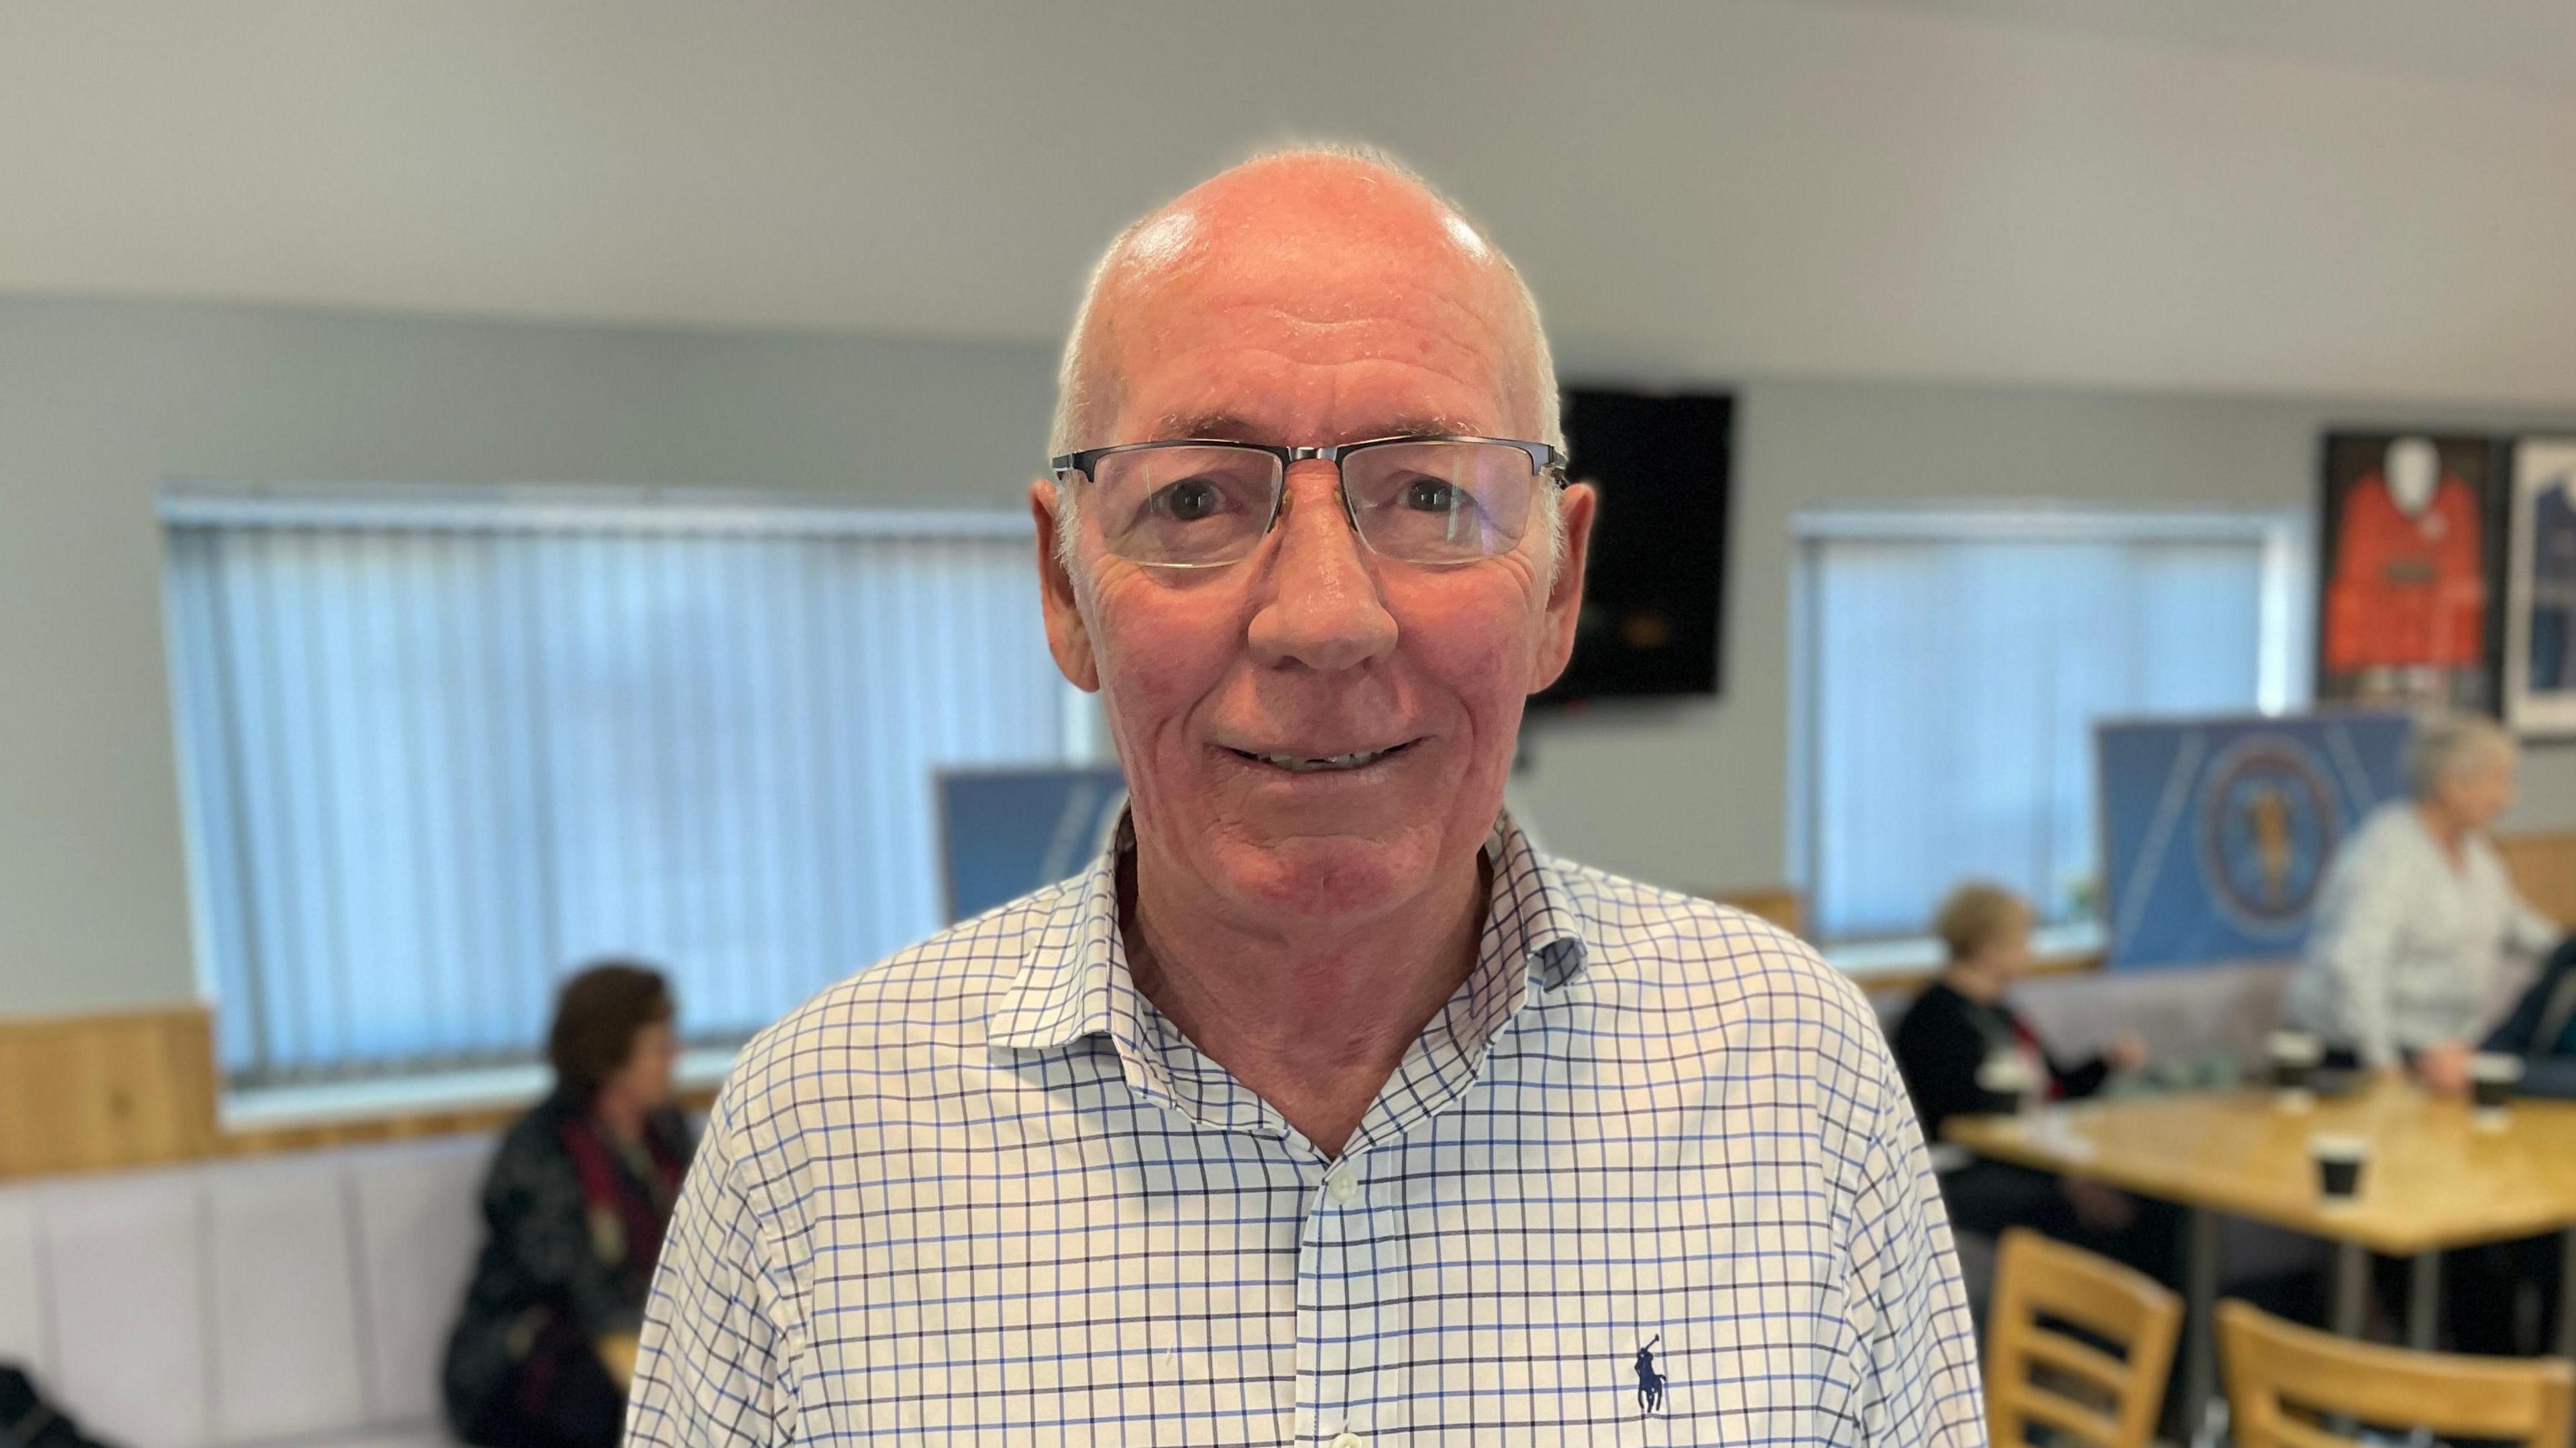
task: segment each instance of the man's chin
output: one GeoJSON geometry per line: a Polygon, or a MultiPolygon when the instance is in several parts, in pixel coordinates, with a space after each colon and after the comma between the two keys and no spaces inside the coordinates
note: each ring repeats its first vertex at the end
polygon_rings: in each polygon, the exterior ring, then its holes
{"type": "Polygon", "coordinates": [[[1416,899],[1434,887],[1438,864],[1431,842],[1409,832],[1392,839],[1352,835],[1301,836],[1271,841],[1223,840],[1214,844],[1201,868],[1243,907],[1288,918],[1317,919],[1373,916],[1416,899]]]}

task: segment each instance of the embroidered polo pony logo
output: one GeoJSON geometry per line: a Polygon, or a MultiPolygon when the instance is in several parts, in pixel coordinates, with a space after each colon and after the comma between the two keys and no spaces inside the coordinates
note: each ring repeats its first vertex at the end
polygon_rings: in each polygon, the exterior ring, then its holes
{"type": "Polygon", "coordinates": [[[1637,1352],[1634,1367],[1638,1380],[1638,1397],[1642,1414],[1651,1415],[1661,1410],[1664,1404],[1667,1379],[1655,1366],[1654,1349],[1660,1338],[1659,1333],[1637,1352]]]}

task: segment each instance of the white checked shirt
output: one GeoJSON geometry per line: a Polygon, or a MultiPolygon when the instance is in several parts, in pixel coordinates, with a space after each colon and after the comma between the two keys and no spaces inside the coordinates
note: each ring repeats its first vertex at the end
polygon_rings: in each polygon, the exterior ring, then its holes
{"type": "Polygon", "coordinates": [[[1186,1040],[1131,984],[1119,930],[1114,849],[1085,874],[955,927],[826,992],[751,1043],[725,1089],[689,1177],[659,1266],[628,1419],[628,1448],[709,1448],[778,1443],[1095,1443],[1129,1445],[1979,1444],[1985,1441],[1972,1340],[1945,1219],[1909,1103],[1861,993],[1788,935],[1741,913],[1537,855],[1505,819],[1488,847],[1494,885],[1477,961],[1467,981],[1416,1041],[1336,1161],[1186,1040]]]}

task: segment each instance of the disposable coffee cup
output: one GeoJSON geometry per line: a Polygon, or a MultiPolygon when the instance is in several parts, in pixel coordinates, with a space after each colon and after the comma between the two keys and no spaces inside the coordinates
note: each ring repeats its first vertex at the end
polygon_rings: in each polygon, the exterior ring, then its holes
{"type": "Polygon", "coordinates": [[[2478,1053],[2469,1062],[2469,1075],[2477,1124],[2491,1128],[2501,1126],[2507,1120],[2510,1096],[2523,1075],[2524,1066],[2521,1057],[2504,1053],[2478,1053]]]}
{"type": "Polygon", "coordinates": [[[2336,1133],[2318,1133],[2310,1138],[2310,1152],[2318,1167],[2321,1194],[2330,1201],[2349,1201],[2359,1194],[2363,1171],[2369,1156],[2369,1142],[2363,1137],[2336,1133]]]}
{"type": "Polygon", "coordinates": [[[2312,1088],[2314,1071],[2322,1059],[2323,1047],[2319,1038],[2303,1032],[2283,1030],[2273,1032],[2267,1037],[2266,1046],[2273,1086],[2282,1090],[2305,1090],[2312,1088]]]}
{"type": "Polygon", "coordinates": [[[2289,1108],[2303,1108],[2313,1103],[2313,1088],[2315,1072],[2322,1059],[2323,1046],[2317,1037],[2301,1032],[2284,1030],[2272,1032],[2265,1042],[2271,1081],[2278,1103],[2289,1108]]]}
{"type": "Polygon", "coordinates": [[[2001,1098],[2005,1109],[2017,1114],[2026,1112],[2036,1103],[2038,1083],[2035,1072],[2018,1053],[1999,1051],[1989,1056],[1980,1066],[1976,1080],[1980,1091],[1991,1097],[2001,1098]]]}

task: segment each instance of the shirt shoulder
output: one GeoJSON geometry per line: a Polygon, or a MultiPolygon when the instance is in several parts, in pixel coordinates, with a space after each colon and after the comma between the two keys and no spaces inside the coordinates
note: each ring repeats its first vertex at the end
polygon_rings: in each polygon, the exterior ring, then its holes
{"type": "Polygon", "coordinates": [[[921,1068],[942,1061],[960,1064],[984,1059],[986,1022],[1035,952],[1047,946],[1069,896],[1083,885],[1079,878],[1055,884],[948,927],[829,986],[750,1039],[735,1058],[708,1132],[763,1134],[819,1092],[845,1093],[871,1080],[893,1087],[921,1068]]]}
{"type": "Polygon", "coordinates": [[[1551,857],[1543,862],[1580,925],[1588,957],[1577,987],[1607,997],[1655,1007],[1685,1008],[1672,1018],[1711,1038],[1706,1045],[1747,1034],[1830,1047],[1818,1068],[1843,1064],[1875,1076],[1887,1053],[1877,1016],[1857,982],[1824,961],[1811,945],[1774,923],[1735,907],[1631,880],[1551,857]]]}
{"type": "Polygon", "coordinates": [[[2484,883],[2495,885],[2509,894],[2514,893],[2512,876],[2500,850],[2488,835],[2481,831],[2470,833],[2463,842],[2464,853],[2472,868],[2484,883]]]}
{"type": "Polygon", "coordinates": [[[1963,1030],[1973,1031],[1966,998],[1946,983],[1936,980],[1919,990],[1901,1016],[1890,1037],[1901,1061],[1910,1042],[1957,1034],[1963,1030]]]}
{"type": "Polygon", "coordinates": [[[1654,886],[1552,856],[1542,861],[1582,925],[1587,947],[1621,977],[1673,984],[1690,984],[1754,993],[1782,992],[1818,995],[1847,1004],[1863,1004],[1857,984],[1823,960],[1813,947],[1785,928],[1741,908],[1654,886]]]}
{"type": "Polygon", "coordinates": [[[2410,860],[2431,852],[2432,843],[2414,812],[2411,803],[2401,800],[2379,806],[2366,816],[2346,846],[2344,853],[2374,864],[2385,861],[2410,860]]]}

